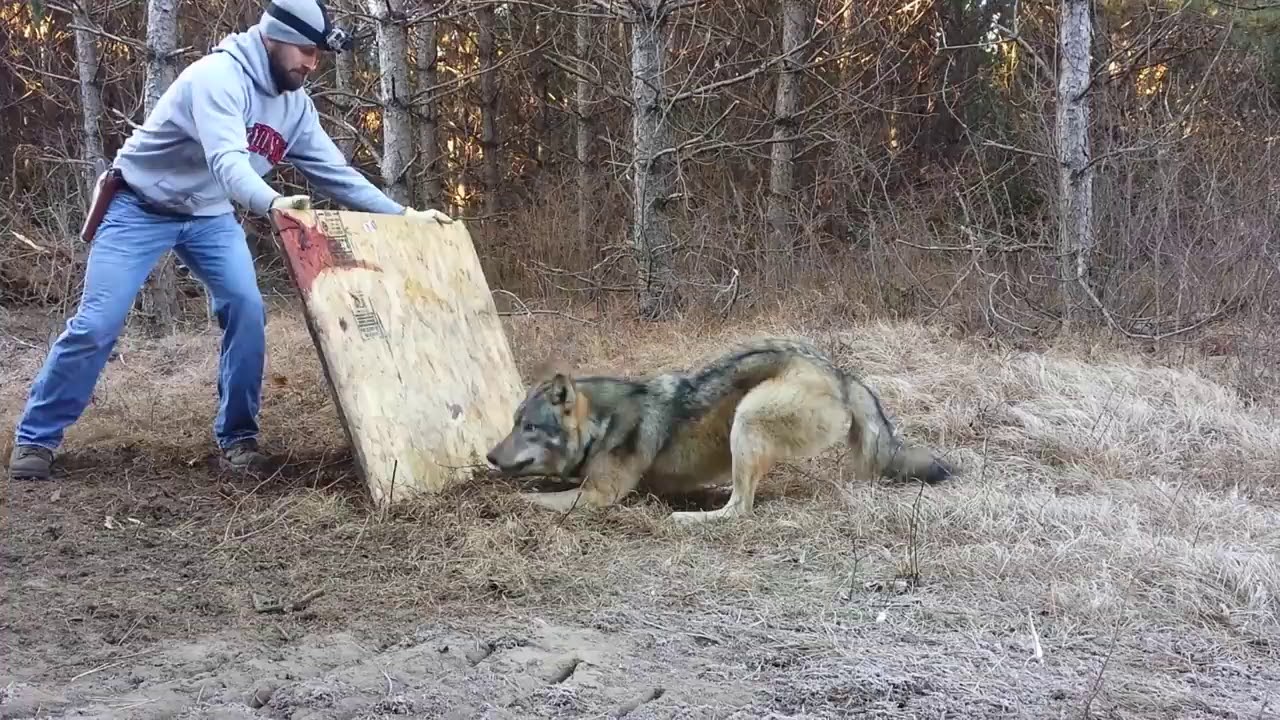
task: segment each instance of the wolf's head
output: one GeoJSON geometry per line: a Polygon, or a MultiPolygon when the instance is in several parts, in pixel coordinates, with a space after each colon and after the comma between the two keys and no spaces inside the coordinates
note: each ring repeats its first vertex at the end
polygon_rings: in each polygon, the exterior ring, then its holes
{"type": "Polygon", "coordinates": [[[505,475],[565,475],[581,460],[583,431],[589,411],[588,399],[577,389],[571,376],[566,372],[556,371],[548,378],[532,386],[514,413],[513,426],[509,434],[487,453],[486,460],[505,475]]]}

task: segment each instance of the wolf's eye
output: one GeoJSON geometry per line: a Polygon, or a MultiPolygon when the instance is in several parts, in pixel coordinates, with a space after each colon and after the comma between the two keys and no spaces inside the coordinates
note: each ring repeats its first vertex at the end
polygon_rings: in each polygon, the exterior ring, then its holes
{"type": "Polygon", "coordinates": [[[534,433],[537,429],[535,425],[531,423],[525,423],[522,428],[522,431],[526,433],[534,433]]]}

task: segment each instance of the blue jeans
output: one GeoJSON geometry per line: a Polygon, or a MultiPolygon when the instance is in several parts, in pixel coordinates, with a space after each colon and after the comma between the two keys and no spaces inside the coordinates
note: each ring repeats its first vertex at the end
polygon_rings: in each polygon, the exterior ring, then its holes
{"type": "Polygon", "coordinates": [[[232,213],[210,217],[172,216],[151,212],[128,190],[120,190],[113,199],[92,241],[79,308],[53,346],[34,382],[15,434],[15,443],[57,449],[67,428],[82,415],[141,286],[165,252],[171,249],[209,291],[222,335],[218,381],[219,408],[212,430],[220,448],[237,441],[256,437],[265,355],[265,306],[257,284],[256,272],[242,228],[232,213]]]}

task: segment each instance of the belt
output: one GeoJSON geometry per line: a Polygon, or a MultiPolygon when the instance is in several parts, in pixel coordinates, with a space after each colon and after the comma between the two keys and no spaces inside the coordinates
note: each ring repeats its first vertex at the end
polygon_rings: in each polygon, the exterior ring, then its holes
{"type": "Polygon", "coordinates": [[[126,192],[132,195],[143,209],[154,214],[176,218],[190,218],[194,216],[189,213],[183,213],[156,205],[135,190],[124,178],[119,168],[112,167],[110,171],[118,181],[118,192],[126,192]]]}
{"type": "Polygon", "coordinates": [[[190,219],[192,214],[177,212],[173,210],[156,206],[130,187],[119,168],[113,167],[100,174],[92,189],[89,206],[79,235],[86,244],[91,243],[102,220],[115,195],[120,192],[129,192],[145,211],[164,217],[190,219]]]}

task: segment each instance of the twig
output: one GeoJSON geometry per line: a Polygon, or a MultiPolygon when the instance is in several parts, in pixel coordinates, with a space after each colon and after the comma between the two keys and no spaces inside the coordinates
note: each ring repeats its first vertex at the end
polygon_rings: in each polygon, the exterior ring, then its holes
{"type": "Polygon", "coordinates": [[[541,315],[553,315],[562,317],[582,323],[595,326],[596,322],[576,317],[560,311],[550,310],[536,310],[528,309],[522,312],[512,312],[506,311],[497,313],[501,316],[518,316],[541,315]]]}
{"type": "Polygon", "coordinates": [[[1057,163],[1057,158],[1050,154],[1038,151],[1021,148],[990,140],[984,140],[985,145],[999,149],[1014,152],[1052,161],[1057,163]]]}
{"type": "Polygon", "coordinates": [[[16,231],[11,231],[11,234],[20,241],[27,245],[39,253],[44,253],[48,252],[46,249],[38,245],[22,234],[16,231]]]}
{"type": "Polygon", "coordinates": [[[382,154],[365,135],[365,134],[345,119],[328,112],[318,112],[321,117],[343,127],[352,134],[354,140],[367,150],[379,166],[382,162],[382,154]]]}
{"type": "Polygon", "coordinates": [[[134,121],[117,108],[112,107],[108,110],[117,116],[128,125],[131,130],[140,129],[142,126],[134,121]]]}
{"type": "Polygon", "coordinates": [[[255,612],[263,614],[297,612],[305,609],[316,599],[325,594],[324,588],[318,588],[307,593],[297,600],[293,601],[279,601],[261,598],[255,594],[252,597],[255,612]]]}
{"type": "Polygon", "coordinates": [[[1225,315],[1231,308],[1221,308],[1214,312],[1207,314],[1196,322],[1162,333],[1139,333],[1128,330],[1121,326],[1107,307],[1096,295],[1082,277],[1077,277],[1076,282],[1103,316],[1109,326],[1129,338],[1136,339],[1157,341],[1162,340],[1192,331],[1225,315]]]}
{"type": "Polygon", "coordinates": [[[1211,0],[1216,4],[1242,11],[1260,11],[1280,8],[1280,2],[1252,4],[1248,5],[1244,5],[1232,3],[1225,0],[1211,0]]]}
{"type": "Polygon", "coordinates": [[[71,684],[80,679],[87,676],[112,667],[119,665],[121,661],[117,660],[97,667],[79,674],[69,680],[67,684],[71,684]]]}
{"type": "Polygon", "coordinates": [[[42,348],[34,344],[14,336],[8,336],[8,339],[12,342],[21,346],[34,350],[41,350],[42,348]]]}
{"type": "Polygon", "coordinates": [[[781,64],[792,56],[804,52],[820,38],[825,27],[834,21],[838,14],[828,19],[817,21],[807,39],[788,51],[762,62],[750,70],[736,76],[711,82],[693,89],[673,94],[668,101],[669,106],[697,97],[704,96],[717,90],[751,80],[775,66],[781,64]]]}
{"type": "Polygon", "coordinates": [[[596,322],[585,319],[576,317],[560,311],[550,310],[538,310],[530,309],[520,298],[509,291],[499,289],[492,291],[496,293],[500,292],[511,297],[523,309],[520,311],[499,311],[498,316],[521,316],[544,315],[553,315],[563,317],[581,323],[594,326],[596,322]]]}

